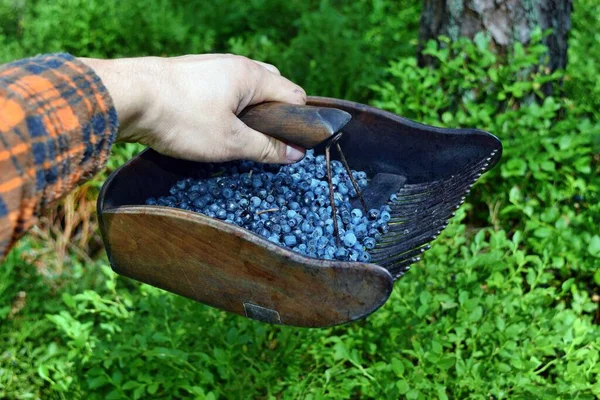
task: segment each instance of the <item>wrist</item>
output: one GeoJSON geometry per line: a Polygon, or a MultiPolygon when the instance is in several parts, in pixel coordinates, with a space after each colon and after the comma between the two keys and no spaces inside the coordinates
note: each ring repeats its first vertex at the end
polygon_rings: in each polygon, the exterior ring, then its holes
{"type": "Polygon", "coordinates": [[[112,99],[119,121],[120,128],[117,137],[117,141],[136,141],[133,137],[135,129],[134,128],[137,123],[142,117],[145,109],[145,103],[148,99],[145,93],[149,84],[148,72],[144,65],[146,63],[139,61],[144,59],[133,59],[135,58],[109,60],[86,58],[79,58],[79,60],[94,70],[94,71],[100,78],[107,89],[112,99]]]}

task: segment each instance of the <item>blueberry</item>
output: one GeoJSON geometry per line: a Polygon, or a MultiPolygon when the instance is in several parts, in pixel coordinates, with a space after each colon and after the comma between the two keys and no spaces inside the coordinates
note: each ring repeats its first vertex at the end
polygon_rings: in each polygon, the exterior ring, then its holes
{"type": "Polygon", "coordinates": [[[252,218],[252,217],[251,213],[246,210],[244,210],[240,215],[240,219],[245,223],[249,222],[252,218]]]}
{"type": "Polygon", "coordinates": [[[370,261],[371,259],[371,257],[369,253],[363,251],[360,255],[358,259],[360,261],[366,263],[370,261]]]}
{"type": "Polygon", "coordinates": [[[224,188],[222,192],[223,197],[227,199],[231,199],[234,195],[234,191],[228,188],[224,188]]]}
{"type": "Polygon", "coordinates": [[[370,250],[374,248],[376,244],[376,242],[374,238],[372,237],[365,237],[363,241],[363,243],[366,249],[370,250]]]}
{"type": "Polygon", "coordinates": [[[301,228],[302,232],[307,233],[312,233],[313,229],[314,231],[314,226],[310,223],[308,221],[304,221],[301,226],[301,228]]]}
{"type": "Polygon", "coordinates": [[[322,236],[317,239],[317,249],[324,249],[328,246],[329,242],[329,240],[327,237],[323,236],[322,236]]]}
{"type": "Polygon", "coordinates": [[[253,196],[250,199],[251,205],[255,207],[259,207],[262,202],[262,201],[259,197],[253,196]]]}
{"type": "Polygon", "coordinates": [[[320,166],[316,168],[315,172],[315,176],[320,179],[324,178],[326,175],[326,171],[325,167],[321,166],[320,166]]]}
{"type": "Polygon", "coordinates": [[[253,178],[252,181],[252,187],[256,189],[261,188],[263,185],[263,183],[261,179],[259,178],[253,178]]]}
{"type": "Polygon", "coordinates": [[[362,218],[363,216],[363,214],[361,210],[357,208],[355,208],[351,210],[351,216],[357,218],[362,218]]]}
{"type": "Polygon", "coordinates": [[[347,195],[349,193],[349,189],[346,185],[346,184],[342,182],[338,185],[337,189],[339,193],[343,195],[347,195]]]}
{"type": "Polygon", "coordinates": [[[351,232],[347,232],[343,239],[344,244],[349,247],[354,246],[354,245],[357,241],[357,239],[354,233],[350,231],[351,232]]]}
{"type": "Polygon", "coordinates": [[[279,244],[280,242],[279,235],[272,235],[268,237],[268,240],[274,243],[279,244]]]}
{"type": "Polygon", "coordinates": [[[267,229],[265,228],[261,228],[258,233],[262,236],[267,238],[271,236],[271,232],[267,229]]]}
{"type": "Polygon", "coordinates": [[[297,244],[297,240],[296,236],[292,235],[285,235],[283,239],[286,246],[291,247],[295,246],[297,244]]]}
{"type": "Polygon", "coordinates": [[[319,226],[317,226],[314,230],[311,235],[311,237],[315,238],[319,238],[319,237],[323,236],[323,228],[319,226]]]}
{"type": "Polygon", "coordinates": [[[238,207],[238,203],[232,200],[229,200],[226,204],[226,210],[230,212],[231,212],[235,211],[238,207]]]}
{"type": "Polygon", "coordinates": [[[216,213],[217,218],[221,219],[225,219],[227,218],[227,214],[226,210],[222,209],[219,209],[216,213]]]}
{"type": "Polygon", "coordinates": [[[295,217],[297,213],[296,212],[294,209],[290,209],[292,210],[287,211],[286,216],[291,219],[295,217]]]}
{"type": "Polygon", "coordinates": [[[368,213],[368,215],[369,219],[374,220],[378,219],[380,215],[380,211],[376,209],[370,209],[368,213]]]}
{"type": "Polygon", "coordinates": [[[391,218],[391,214],[387,211],[382,211],[380,215],[380,219],[384,222],[388,222],[391,218]]]}
{"type": "Polygon", "coordinates": [[[341,247],[337,249],[335,253],[335,258],[338,260],[347,260],[349,254],[348,250],[342,247],[341,247]]]}
{"type": "Polygon", "coordinates": [[[298,186],[302,191],[306,191],[310,189],[310,183],[306,181],[301,181],[298,186]]]}
{"type": "Polygon", "coordinates": [[[199,199],[195,199],[192,203],[193,207],[197,209],[201,209],[205,207],[206,205],[206,203],[204,199],[202,198],[197,198],[199,199]]]}
{"type": "Polygon", "coordinates": [[[147,199],[145,203],[147,205],[155,205],[157,204],[157,200],[155,198],[151,197],[147,199]]]}
{"type": "Polygon", "coordinates": [[[377,227],[379,228],[377,228],[380,233],[383,234],[387,233],[389,230],[389,228],[387,224],[382,224],[377,227]]]}

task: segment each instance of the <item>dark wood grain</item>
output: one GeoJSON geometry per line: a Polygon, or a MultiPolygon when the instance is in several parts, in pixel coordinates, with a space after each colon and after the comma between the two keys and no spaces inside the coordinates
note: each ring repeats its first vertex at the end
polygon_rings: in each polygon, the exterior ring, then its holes
{"type": "Polygon", "coordinates": [[[281,248],[238,227],[198,214],[165,207],[132,206],[105,211],[102,216],[102,231],[112,266],[118,273],[227,311],[272,323],[308,327],[330,326],[362,318],[382,306],[392,292],[393,280],[385,269],[372,264],[333,262],[312,259],[290,252],[281,252],[281,248]]]}
{"type": "Polygon", "coordinates": [[[249,127],[285,142],[290,143],[306,148],[312,148],[322,143],[338,132],[350,121],[351,117],[349,113],[334,108],[297,105],[275,102],[271,102],[249,107],[240,113],[239,118],[249,127]]]}

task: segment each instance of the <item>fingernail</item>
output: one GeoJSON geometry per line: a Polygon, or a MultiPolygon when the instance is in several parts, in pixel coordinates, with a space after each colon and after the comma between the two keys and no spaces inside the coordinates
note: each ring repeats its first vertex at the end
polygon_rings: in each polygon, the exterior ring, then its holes
{"type": "Polygon", "coordinates": [[[303,158],[304,158],[304,152],[294,147],[288,145],[286,151],[286,157],[287,161],[291,163],[299,161],[303,158]]]}

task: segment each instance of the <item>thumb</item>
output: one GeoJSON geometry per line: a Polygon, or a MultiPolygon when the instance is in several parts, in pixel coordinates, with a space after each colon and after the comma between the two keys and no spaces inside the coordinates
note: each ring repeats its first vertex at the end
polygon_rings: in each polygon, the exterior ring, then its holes
{"type": "Polygon", "coordinates": [[[304,156],[305,150],[296,146],[289,145],[281,141],[257,131],[244,124],[241,120],[237,119],[233,128],[236,133],[233,137],[236,154],[236,159],[246,159],[264,163],[290,164],[301,160],[304,156]]]}

